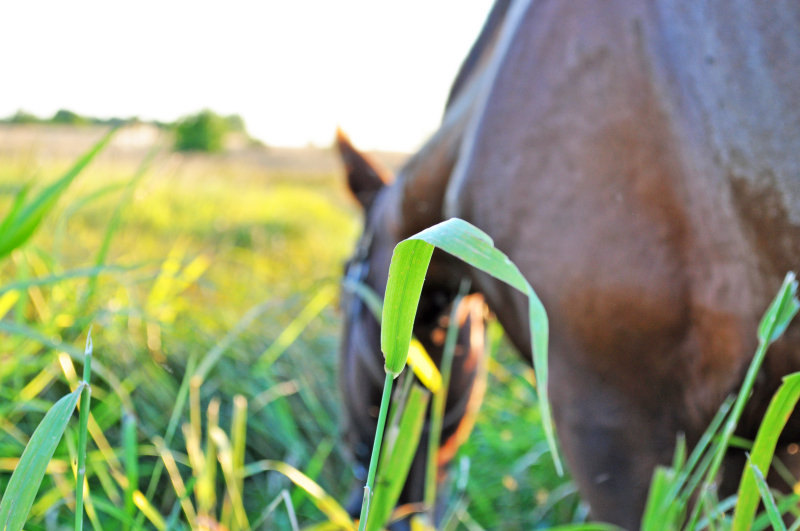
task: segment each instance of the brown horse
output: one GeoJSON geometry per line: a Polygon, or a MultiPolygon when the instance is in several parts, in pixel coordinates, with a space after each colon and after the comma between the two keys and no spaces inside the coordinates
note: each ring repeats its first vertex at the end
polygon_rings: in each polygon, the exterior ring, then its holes
{"type": "MultiPolygon", "coordinates": [[[[670,462],[678,433],[695,443],[725,397],[736,390],[755,349],[757,323],[786,271],[797,267],[800,250],[800,3],[790,0],[756,4],[743,0],[722,3],[630,0],[600,2],[522,1],[498,3],[458,77],[440,130],[390,185],[342,139],[351,187],[366,209],[366,228],[357,262],[368,267],[365,282],[382,292],[392,246],[417,230],[453,216],[464,218],[487,232],[520,269],[540,295],[551,319],[550,392],[557,430],[568,465],[595,518],[637,528],[654,465],[670,462]]],[[[529,358],[527,303],[520,293],[438,254],[434,259],[422,303],[431,309],[416,325],[423,328],[445,308],[461,276],[469,276],[522,354],[529,358]]],[[[343,390],[350,424],[369,427],[383,377],[376,323],[362,310],[348,313],[343,354],[343,390]]],[[[791,325],[783,339],[772,346],[738,433],[752,438],[768,400],[785,373],[800,369],[800,327],[791,325]]],[[[733,492],[744,457],[735,451],[729,455],[720,481],[723,493],[733,492]]],[[[800,438],[800,419],[791,418],[780,444],[800,438]]],[[[353,430],[354,441],[368,445],[372,434],[353,430]]],[[[797,458],[784,453],[780,457],[798,471],[797,458]]],[[[410,486],[407,500],[420,495],[410,486]]]]}

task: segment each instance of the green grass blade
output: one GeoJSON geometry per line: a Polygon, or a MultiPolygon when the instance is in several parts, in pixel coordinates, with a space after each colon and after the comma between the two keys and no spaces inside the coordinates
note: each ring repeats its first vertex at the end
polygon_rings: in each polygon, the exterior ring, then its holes
{"type": "Polygon", "coordinates": [[[306,328],[334,299],[336,292],[333,285],[328,285],[320,290],[308,303],[292,322],[287,326],[283,330],[276,340],[258,357],[257,366],[258,370],[266,372],[271,366],[300,336],[306,328]]]}
{"type": "Polygon", "coordinates": [[[768,346],[780,336],[800,307],[800,303],[796,296],[798,285],[794,274],[790,272],[786,276],[783,283],[761,322],[758,329],[759,345],[746,374],[730,414],[723,428],[720,438],[720,449],[716,454],[712,462],[702,490],[707,491],[710,484],[714,481],[723,461],[731,437],[732,437],[754,385],[756,377],[765,357],[768,346]]]}
{"type": "Polygon", "coordinates": [[[232,457],[233,466],[236,478],[238,492],[244,492],[244,479],[241,473],[245,463],[245,456],[247,425],[247,399],[242,395],[235,395],[231,425],[231,435],[232,457]]]}
{"type": "Polygon", "coordinates": [[[124,495],[124,504],[125,514],[132,520],[124,525],[127,530],[136,524],[133,524],[136,511],[136,507],[134,501],[134,493],[138,488],[139,477],[138,458],[137,431],[137,423],[136,418],[132,412],[124,411],[122,417],[122,423],[124,454],[125,469],[127,484],[124,495]]]}
{"type": "Polygon", "coordinates": [[[14,201],[11,207],[2,222],[0,222],[0,234],[8,234],[12,228],[15,221],[19,216],[25,204],[26,199],[30,190],[30,184],[26,183],[15,196],[14,201]]]}
{"type": "Polygon", "coordinates": [[[800,302],[796,297],[798,283],[793,272],[788,272],[779,291],[761,320],[758,330],[758,337],[761,342],[769,344],[773,342],[782,335],[792,319],[797,313],[800,308],[800,302]]]}
{"type": "Polygon", "coordinates": [[[0,527],[5,530],[15,531],[22,528],[35,498],[49,462],[63,434],[86,384],[82,382],[73,392],[61,398],[47,413],[34,432],[7,486],[0,504],[0,527]]]}
{"type": "Polygon", "coordinates": [[[58,284],[66,280],[97,277],[102,274],[127,273],[142,267],[138,265],[130,266],[117,266],[105,265],[107,266],[78,268],[60,273],[33,278],[28,278],[7,283],[0,287],[0,295],[1,295],[13,290],[25,290],[31,287],[58,284]]]}
{"type": "Polygon", "coordinates": [[[381,347],[387,359],[387,370],[399,372],[410,342],[414,316],[420,298],[422,282],[435,246],[506,283],[528,296],[533,360],[537,381],[537,394],[539,399],[543,426],[550,451],[558,473],[562,475],[562,467],[557,448],[548,393],[548,369],[547,358],[549,326],[545,310],[534,290],[511,260],[493,245],[491,238],[479,229],[460,219],[454,218],[429,228],[399,243],[395,248],[391,262],[382,318],[381,347]]]}
{"type": "Polygon", "coordinates": [[[412,238],[399,243],[395,248],[389,268],[388,283],[384,299],[381,333],[381,347],[386,361],[386,371],[396,378],[402,371],[406,363],[416,313],[425,277],[434,247],[423,240],[412,238]]]}
{"type": "Polygon", "coordinates": [[[763,503],[773,529],[779,531],[786,531],[786,527],[784,523],[780,512],[777,506],[774,498],[760,469],[749,459],[747,471],[753,475],[754,481],[763,503]]]}
{"type": "Polygon", "coordinates": [[[240,488],[244,474],[244,470],[238,469],[234,459],[234,450],[229,439],[223,430],[219,428],[209,429],[209,437],[213,439],[217,449],[217,457],[220,464],[225,482],[227,486],[227,491],[233,513],[233,520],[230,527],[232,530],[245,529],[250,529],[250,527],[244,506],[244,494],[240,488]]]}
{"type": "Polygon", "coordinates": [[[0,233],[0,257],[5,256],[26,242],[34,233],[44,218],[77,176],[108,143],[113,135],[113,129],[79,159],[63,176],[43,189],[32,201],[22,206],[18,200],[2,223],[3,229],[0,233]]]}
{"type": "Polygon", "coordinates": [[[359,531],[365,531],[368,520],[370,505],[374,492],[374,482],[380,455],[389,405],[391,398],[391,393],[394,379],[391,372],[387,370],[381,400],[376,429],[365,488],[359,522],[359,531]]]}
{"type": "Polygon", "coordinates": [[[750,458],[751,466],[745,469],[741,479],[738,494],[738,502],[735,510],[732,531],[750,529],[761,497],[763,498],[758,485],[756,470],[767,470],[772,460],[779,437],[790,415],[794,410],[797,403],[800,398],[800,373],[795,373],[785,378],[783,383],[772,399],[757,434],[750,458]]]}
{"type": "Polygon", "coordinates": [[[641,525],[642,531],[650,531],[674,529],[678,528],[672,518],[676,517],[676,504],[672,503],[670,496],[675,484],[679,479],[675,469],[658,466],[654,471],[641,525]]]}
{"type": "Polygon", "coordinates": [[[85,387],[85,392],[81,395],[79,421],[79,436],[77,466],[76,491],[75,528],[78,531],[83,530],[83,499],[86,468],[86,453],[88,433],[88,426],[90,407],[91,388],[90,384],[91,374],[91,364],[93,348],[90,329],[87,337],[85,351],[84,362],[83,381],[81,382],[85,387]]]}
{"type": "MultiPolygon", "coordinates": [[[[331,438],[321,441],[311,458],[305,466],[305,475],[315,481],[323,469],[326,461],[336,446],[335,440],[331,438]]],[[[294,492],[288,501],[287,506],[299,507],[306,496],[305,492],[300,489],[294,492]]]]}
{"type": "Polygon", "coordinates": [[[330,522],[336,525],[338,529],[351,530],[355,529],[354,523],[344,508],[317,483],[297,469],[283,462],[271,460],[264,460],[248,465],[245,470],[245,475],[249,476],[258,472],[268,470],[279,472],[290,480],[298,487],[305,491],[320,511],[326,515],[330,522]]]}
{"type": "Polygon", "coordinates": [[[618,527],[611,524],[601,523],[579,523],[577,524],[569,524],[552,527],[551,526],[550,531],[621,531],[621,528],[618,527]]]}
{"type": "Polygon", "coordinates": [[[367,530],[376,531],[385,526],[400,495],[418,447],[424,424],[426,411],[430,396],[423,387],[415,384],[411,390],[402,413],[398,429],[393,433],[387,433],[382,453],[384,457],[380,461],[374,497],[371,503],[370,512],[367,523],[367,530]]]}

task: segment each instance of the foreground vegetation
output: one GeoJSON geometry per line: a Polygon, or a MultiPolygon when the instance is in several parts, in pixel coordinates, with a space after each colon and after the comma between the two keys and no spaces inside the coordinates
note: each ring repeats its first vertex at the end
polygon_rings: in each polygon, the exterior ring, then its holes
{"type": "MultiPolygon", "coordinates": [[[[339,319],[336,303],[341,268],[357,234],[360,222],[337,174],[258,169],[209,157],[209,171],[184,172],[181,160],[167,155],[168,146],[151,158],[132,162],[103,152],[80,173],[52,207],[31,239],[0,261],[0,488],[3,492],[31,433],[53,403],[79,385],[87,330],[93,326],[92,400],[86,472],[88,488],[85,504],[87,517],[97,527],[176,527],[220,521],[232,527],[291,529],[293,519],[304,525],[326,519],[312,498],[275,469],[278,461],[296,467],[343,504],[354,484],[338,433],[335,381],[339,319]],[[216,455],[226,457],[212,467],[216,455]]],[[[573,486],[555,476],[538,419],[531,371],[507,351],[497,327],[492,327],[490,389],[476,429],[453,473],[454,525],[464,521],[487,528],[523,529],[582,518],[573,486]]],[[[55,452],[25,528],[72,526],[75,512],[74,464],[79,429],[73,421],[55,452]]],[[[66,172],[75,158],[39,165],[29,152],[0,159],[0,216],[8,213],[20,191],[30,185],[29,199],[66,172]]]]}
{"type": "MultiPolygon", "coordinates": [[[[82,527],[86,518],[94,528],[292,528],[322,522],[317,528],[353,528],[354,522],[340,508],[353,484],[338,432],[335,387],[339,270],[358,230],[358,222],[336,177],[248,170],[233,163],[224,172],[180,177],[173,160],[154,152],[139,165],[127,166],[113,157],[97,156],[107,139],[75,163],[38,168],[28,158],[0,160],[3,217],[0,226],[0,426],[0,516],[4,529],[82,527]],[[81,422],[68,422],[77,405],[81,422]]],[[[539,408],[531,369],[502,369],[510,360],[496,323],[489,332],[490,390],[476,430],[440,493],[450,500],[443,527],[526,529],[582,521],[586,516],[568,480],[557,477],[546,429],[547,408],[539,408]]],[[[796,497],[773,497],[764,480],[781,429],[800,396],[800,377],[786,378],[755,441],[735,440],[752,454],[736,498],[717,500],[714,478],[764,354],[798,311],[797,284],[791,274],[757,331],[760,346],[740,397],[725,404],[707,435],[693,452],[679,445],[672,467],[656,470],[643,529],[783,529],[783,516],[796,520],[796,497]],[[759,502],[767,510],[756,518],[759,502]]],[[[403,415],[394,416],[405,435],[404,445],[384,447],[390,467],[377,467],[378,485],[371,510],[388,518],[387,482],[403,468],[403,451],[429,399],[423,389],[405,385],[408,401],[403,415]]],[[[491,255],[490,242],[472,228],[458,222],[429,231],[407,245],[435,245],[465,257],[491,255]],[[459,245],[450,244],[457,228],[459,245]]],[[[415,302],[391,299],[410,314],[383,319],[396,329],[386,366],[401,374],[415,302]]],[[[539,393],[543,393],[547,367],[538,358],[539,393]]],[[[514,278],[493,266],[489,268],[516,286],[514,278]]],[[[543,313],[531,318],[535,330],[542,328],[543,313]]],[[[407,276],[418,285],[425,270],[407,276]]],[[[608,528],[581,524],[582,529],[608,528]]]]}

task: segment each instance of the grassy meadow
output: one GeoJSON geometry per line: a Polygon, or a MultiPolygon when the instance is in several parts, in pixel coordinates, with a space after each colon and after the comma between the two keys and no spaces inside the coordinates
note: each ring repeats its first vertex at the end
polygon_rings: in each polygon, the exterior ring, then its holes
{"type": "MultiPolygon", "coordinates": [[[[342,504],[355,484],[339,434],[336,380],[340,320],[337,304],[342,267],[360,231],[360,213],[346,191],[334,154],[326,150],[282,150],[247,146],[218,155],[173,154],[164,135],[142,144],[126,145],[125,129],[80,173],[26,244],[0,260],[0,493],[4,489],[33,430],[53,403],[76,387],[82,367],[84,341],[91,326],[94,349],[86,506],[87,520],[94,528],[240,528],[291,529],[326,521],[317,503],[269,464],[278,460],[302,471],[342,504]]],[[[496,324],[489,329],[491,356],[488,393],[474,433],[457,458],[446,492],[452,501],[448,529],[528,529],[579,520],[586,515],[569,480],[556,477],[540,425],[531,368],[515,359],[496,324]]],[[[0,219],[11,209],[20,191],[30,186],[32,194],[60,176],[104,133],[98,128],[19,126],[0,128],[0,219]]],[[[27,529],[71,529],[75,510],[76,416],[58,447],[29,516],[27,529]]],[[[391,167],[402,159],[385,157],[391,167]]]]}

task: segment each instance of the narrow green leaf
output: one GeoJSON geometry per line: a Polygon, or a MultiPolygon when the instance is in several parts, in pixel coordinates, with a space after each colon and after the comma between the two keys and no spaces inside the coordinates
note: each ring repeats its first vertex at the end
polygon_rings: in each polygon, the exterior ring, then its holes
{"type": "Polygon", "coordinates": [[[75,527],[76,531],[81,531],[83,528],[83,501],[86,465],[86,454],[88,435],[88,425],[90,410],[90,406],[91,388],[90,384],[91,374],[91,366],[93,347],[90,328],[87,337],[85,349],[84,361],[83,380],[81,384],[85,386],[85,392],[81,395],[79,421],[79,435],[76,484],[76,500],[75,527]]]}
{"type": "Polygon", "coordinates": [[[797,300],[796,294],[798,287],[798,283],[793,272],[788,272],[781,287],[763,317],[759,325],[758,332],[758,337],[761,342],[768,344],[772,343],[783,333],[790,322],[800,308],[800,301],[797,300]]]}
{"type": "Polygon", "coordinates": [[[621,531],[621,528],[618,527],[611,524],[601,523],[579,523],[577,524],[568,524],[549,528],[550,531],[621,531]]]}
{"type": "Polygon", "coordinates": [[[543,426],[550,450],[558,473],[563,473],[558,453],[548,393],[548,322],[546,312],[536,293],[518,269],[505,254],[495,248],[490,237],[476,227],[461,219],[453,218],[428,228],[400,243],[395,248],[392,258],[383,311],[381,334],[381,345],[387,360],[387,370],[398,375],[404,363],[411,337],[411,332],[424,278],[434,246],[452,255],[510,285],[529,297],[529,322],[531,330],[531,348],[537,380],[537,394],[539,399],[543,426]]]}
{"type": "Polygon", "coordinates": [[[105,265],[107,266],[81,268],[65,271],[61,273],[33,278],[28,278],[7,283],[0,287],[0,295],[1,295],[13,290],[25,290],[30,287],[37,286],[57,284],[66,280],[97,277],[102,274],[107,274],[124,273],[136,270],[141,267],[140,265],[128,266],[119,266],[105,265]]]}
{"type": "Polygon", "coordinates": [[[0,503],[0,528],[9,531],[14,531],[22,529],[35,498],[47,467],[64,432],[86,383],[81,383],[73,392],[63,397],[51,408],[37,427],[24,451],[17,467],[14,471],[0,503]]]}
{"type": "Polygon", "coordinates": [[[257,359],[257,367],[259,371],[267,372],[274,362],[295,342],[310,323],[327,307],[335,297],[336,291],[331,284],[320,289],[297,316],[286,326],[278,337],[257,359]]]}
{"type": "Polygon", "coordinates": [[[10,232],[13,224],[18,217],[25,204],[25,202],[31,187],[29,183],[26,183],[16,194],[13,204],[0,225],[0,234],[6,234],[10,232]]]}
{"type": "Polygon", "coordinates": [[[379,530],[385,526],[398,500],[413,461],[421,436],[430,395],[423,387],[414,383],[402,413],[398,428],[392,433],[390,428],[387,432],[382,453],[383,457],[380,461],[374,497],[372,501],[367,524],[367,530],[379,530]]]}
{"type": "Polygon", "coordinates": [[[373,445],[363,499],[359,521],[359,531],[365,531],[369,514],[378,462],[379,462],[388,410],[391,399],[391,392],[394,379],[391,373],[387,371],[382,395],[373,445]]]}
{"type": "Polygon", "coordinates": [[[297,486],[305,491],[319,510],[323,512],[330,521],[338,526],[338,529],[351,530],[355,529],[353,521],[341,505],[314,481],[294,467],[283,462],[272,460],[263,460],[246,466],[246,475],[251,475],[259,471],[270,470],[278,472],[285,476],[297,486]]]}
{"type": "Polygon", "coordinates": [[[113,135],[113,129],[79,159],[63,176],[43,189],[30,203],[23,205],[19,197],[9,213],[3,221],[0,233],[0,258],[19,247],[31,237],[43,219],[77,176],[108,143],[113,135]]]}
{"type": "MultiPolygon", "coordinates": [[[[138,488],[139,477],[138,458],[137,431],[137,422],[136,418],[132,412],[125,410],[122,415],[122,423],[124,456],[125,470],[127,482],[124,495],[124,505],[125,513],[132,519],[135,514],[134,493],[138,488]]],[[[132,524],[126,523],[126,529],[130,528],[132,524]]]]}
{"type": "Polygon", "coordinates": [[[678,508],[674,501],[673,493],[675,485],[680,479],[675,469],[658,466],[654,471],[641,525],[642,531],[659,531],[679,528],[674,520],[678,513],[678,508]]]}
{"type": "Polygon", "coordinates": [[[766,510],[768,516],[773,529],[779,531],[786,531],[786,527],[784,523],[780,512],[777,506],[774,498],[769,488],[761,470],[750,460],[748,460],[748,472],[752,473],[759,493],[766,510]]]}
{"type": "Polygon", "coordinates": [[[381,346],[385,359],[386,371],[396,378],[402,371],[405,366],[412,334],[413,325],[426,273],[433,251],[433,246],[421,240],[412,238],[399,243],[394,250],[389,270],[388,282],[384,300],[381,334],[381,346]]]}
{"type": "Polygon", "coordinates": [[[245,462],[245,455],[247,428],[247,399],[242,395],[236,395],[234,398],[234,404],[231,425],[232,462],[238,483],[238,488],[239,492],[244,492],[244,479],[241,473],[245,462]]]}
{"type": "Polygon", "coordinates": [[[738,493],[738,500],[735,511],[732,529],[735,531],[749,529],[753,522],[761,495],[759,491],[757,478],[753,467],[759,470],[767,470],[773,458],[778,439],[784,428],[800,397],[800,373],[795,373],[785,378],[781,386],[773,397],[758,431],[750,458],[751,466],[745,470],[740,481],[738,493]]]}
{"type": "MultiPolygon", "coordinates": [[[[749,366],[731,412],[726,421],[719,440],[719,449],[715,454],[702,488],[702,492],[709,491],[710,485],[714,481],[721,466],[731,438],[743,413],[746,401],[749,397],[755,383],[756,377],[765,358],[768,346],[783,332],[797,311],[798,303],[796,296],[798,285],[794,273],[789,272],[786,277],[774,300],[763,317],[758,330],[759,343],[755,354],[749,366]]],[[[701,504],[696,504],[695,516],[699,514],[697,508],[701,504]]]]}

